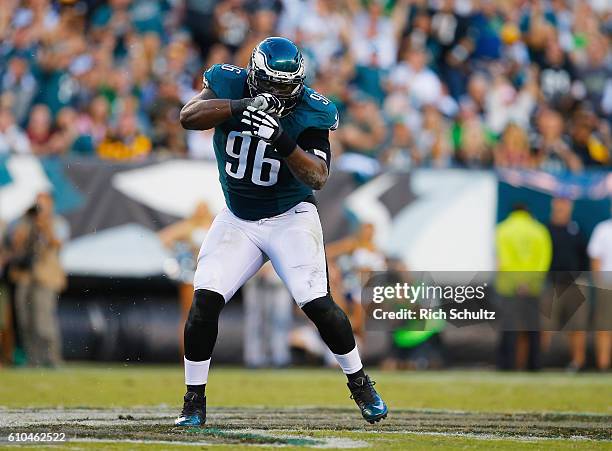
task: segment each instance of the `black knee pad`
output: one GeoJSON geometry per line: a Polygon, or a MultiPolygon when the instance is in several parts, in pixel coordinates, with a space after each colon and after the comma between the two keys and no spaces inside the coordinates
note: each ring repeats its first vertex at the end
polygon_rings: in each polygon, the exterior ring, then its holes
{"type": "Polygon", "coordinates": [[[184,330],[184,340],[185,356],[188,360],[195,361],[204,361],[210,359],[215,344],[218,332],[218,324],[219,316],[225,304],[224,298],[221,294],[208,290],[202,289],[194,291],[194,298],[184,330]]]}
{"type": "Polygon", "coordinates": [[[205,289],[199,289],[194,291],[194,295],[192,305],[189,314],[188,321],[217,321],[225,303],[223,296],[216,292],[205,289]]]}
{"type": "Polygon", "coordinates": [[[350,322],[346,314],[333,300],[329,294],[306,303],[302,308],[304,312],[317,328],[323,340],[329,348],[335,354],[345,354],[351,351],[355,348],[355,341],[350,322]]]}
{"type": "Polygon", "coordinates": [[[302,309],[307,316],[316,324],[321,321],[325,322],[332,321],[343,321],[346,315],[332,299],[330,295],[326,295],[326,296],[315,299],[305,304],[302,309]]]}

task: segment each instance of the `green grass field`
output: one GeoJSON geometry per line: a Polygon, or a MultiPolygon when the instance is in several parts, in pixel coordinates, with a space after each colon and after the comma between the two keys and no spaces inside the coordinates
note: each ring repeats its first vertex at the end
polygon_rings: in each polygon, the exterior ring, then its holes
{"type": "Polygon", "coordinates": [[[11,432],[64,432],[69,441],[62,444],[24,444],[22,449],[69,447],[81,449],[167,449],[179,445],[210,449],[258,449],[281,446],[285,449],[311,449],[315,447],[365,449],[588,449],[612,449],[612,376],[604,374],[586,374],[572,375],[548,372],[536,374],[471,371],[371,373],[390,408],[389,418],[373,426],[362,421],[348,394],[342,373],[331,370],[247,370],[228,368],[212,368],[207,390],[209,418],[206,429],[183,430],[172,427],[172,419],[178,412],[183,391],[181,367],[177,366],[93,365],[70,366],[57,370],[15,369],[0,371],[0,448],[11,432]]]}

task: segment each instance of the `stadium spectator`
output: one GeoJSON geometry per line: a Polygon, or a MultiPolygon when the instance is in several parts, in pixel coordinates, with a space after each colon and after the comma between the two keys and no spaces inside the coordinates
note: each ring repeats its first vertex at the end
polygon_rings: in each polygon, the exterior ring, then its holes
{"type": "Polygon", "coordinates": [[[585,167],[608,167],[612,164],[612,160],[610,146],[605,144],[610,140],[610,136],[604,137],[598,131],[598,120],[591,111],[582,109],[574,112],[570,127],[570,146],[578,156],[585,167]]]}
{"type": "Polygon", "coordinates": [[[498,224],[496,231],[496,244],[498,271],[495,287],[500,300],[502,330],[498,350],[498,368],[505,370],[517,368],[522,369],[536,370],[540,368],[539,298],[542,292],[546,273],[550,267],[552,252],[552,247],[550,235],[546,227],[533,218],[524,205],[518,204],[504,221],[498,224]]]}
{"type": "Polygon", "coordinates": [[[345,116],[342,129],[338,131],[338,138],[342,145],[344,152],[337,162],[339,168],[349,170],[367,177],[373,175],[379,171],[380,167],[378,157],[387,132],[382,116],[376,103],[369,95],[360,92],[353,96],[348,106],[348,110],[345,116]]]}
{"type": "Polygon", "coordinates": [[[469,106],[471,106],[475,113],[479,118],[484,119],[487,106],[487,96],[490,86],[490,82],[487,76],[482,72],[477,72],[470,77],[467,87],[467,93],[462,97],[460,101],[462,105],[465,103],[469,106]]]}
{"type": "Polygon", "coordinates": [[[352,10],[352,24],[350,30],[350,50],[354,58],[356,66],[364,68],[371,67],[385,69],[389,69],[396,63],[398,50],[398,40],[403,30],[407,15],[408,0],[399,0],[390,15],[385,14],[383,3],[374,1],[368,2],[360,9],[357,2],[347,2],[346,6],[352,10]]]}
{"type": "Polygon", "coordinates": [[[584,87],[586,99],[598,114],[605,115],[602,102],[607,84],[612,77],[612,68],[607,60],[610,52],[609,38],[601,35],[596,35],[591,37],[587,50],[587,62],[578,71],[578,76],[584,87]]]}
{"type": "Polygon", "coordinates": [[[234,62],[241,67],[246,67],[254,47],[260,42],[267,37],[274,34],[278,20],[278,15],[277,10],[269,5],[261,4],[258,8],[256,3],[254,9],[251,13],[250,29],[234,57],[234,62]]]}
{"type": "Polygon", "coordinates": [[[421,161],[428,166],[439,167],[446,167],[450,165],[451,151],[450,142],[448,138],[450,134],[450,128],[447,121],[439,109],[433,105],[428,105],[423,108],[422,117],[422,123],[420,128],[416,134],[416,144],[417,150],[421,156],[421,161]]]}
{"type": "Polygon", "coordinates": [[[284,2],[283,13],[280,18],[279,31],[284,35],[293,35],[296,39],[296,43],[302,47],[309,59],[308,64],[313,63],[322,72],[333,64],[334,57],[343,51],[344,42],[348,40],[349,23],[346,16],[343,12],[342,2],[334,2],[326,0],[317,0],[310,2],[284,2]]]}
{"type": "Polygon", "coordinates": [[[421,160],[421,156],[415,149],[413,136],[407,124],[401,120],[397,120],[392,127],[392,139],[382,158],[387,167],[400,168],[408,169],[412,166],[418,166],[421,160]]]}
{"type": "Polygon", "coordinates": [[[576,77],[576,70],[571,60],[563,50],[559,41],[552,39],[549,43],[545,50],[545,54],[541,63],[539,74],[539,81],[543,97],[550,106],[559,110],[566,114],[570,110],[574,103],[574,97],[573,92],[578,89],[576,77]]]}
{"type": "MultiPolygon", "coordinates": [[[[486,98],[486,119],[487,127],[495,133],[499,134],[504,132],[510,124],[514,124],[524,131],[529,127],[529,119],[536,106],[536,100],[539,93],[538,87],[534,80],[533,70],[527,77],[526,83],[519,89],[515,88],[506,74],[499,74],[494,77],[490,90],[486,98]]],[[[502,70],[493,64],[492,69],[495,72],[502,70]]]]}
{"type": "Polygon", "coordinates": [[[30,142],[27,135],[20,128],[16,123],[15,119],[11,110],[7,107],[0,106],[0,155],[7,154],[27,154],[31,153],[30,142]]]}
{"type": "MultiPolygon", "coordinates": [[[[586,363],[586,342],[589,311],[585,293],[580,292],[576,284],[576,279],[580,272],[588,270],[589,265],[586,250],[586,240],[581,231],[578,223],[572,220],[573,203],[570,199],[558,197],[551,201],[551,216],[548,228],[552,243],[552,258],[549,273],[549,280],[548,301],[552,302],[551,311],[551,330],[566,330],[568,335],[571,360],[568,367],[568,371],[580,371],[586,363]]],[[[543,338],[549,339],[551,334],[545,334],[543,338]]]]}
{"type": "Polygon", "coordinates": [[[37,80],[31,70],[31,66],[29,61],[25,55],[17,54],[9,60],[7,69],[2,78],[0,87],[1,91],[4,95],[10,95],[11,101],[11,108],[17,124],[23,124],[27,122],[27,115],[37,91],[38,85],[37,80]]]}
{"type": "Polygon", "coordinates": [[[136,115],[132,113],[126,112],[119,117],[117,126],[107,136],[99,145],[97,151],[99,157],[103,159],[130,161],[142,159],[149,155],[152,149],[152,144],[150,139],[140,131],[136,115]]]}
{"type": "Polygon", "coordinates": [[[596,358],[596,364],[599,370],[610,370],[612,347],[612,306],[612,218],[598,224],[592,234],[587,248],[591,263],[594,281],[597,288],[596,293],[594,319],[596,358]]]}
{"type": "Polygon", "coordinates": [[[185,131],[180,124],[179,117],[180,110],[183,104],[180,98],[179,87],[173,79],[166,77],[160,82],[157,97],[152,107],[153,111],[151,115],[152,119],[152,145],[155,146],[157,152],[178,155],[178,156],[187,154],[187,145],[185,137],[185,131]]]}
{"type": "Polygon", "coordinates": [[[206,56],[211,46],[215,44],[217,40],[217,31],[214,25],[215,12],[218,2],[212,1],[190,0],[185,0],[184,5],[184,23],[189,31],[200,51],[202,57],[206,56]]]}
{"type": "Polygon", "coordinates": [[[438,76],[432,70],[427,67],[427,62],[428,56],[425,49],[420,47],[406,49],[400,61],[391,71],[389,78],[390,88],[394,90],[400,90],[410,98],[411,102],[415,107],[420,108],[426,105],[438,105],[442,100],[443,96],[442,85],[438,76]]]}
{"type": "Polygon", "coordinates": [[[49,108],[44,104],[38,104],[33,107],[30,115],[26,132],[31,145],[32,152],[39,156],[43,156],[53,154],[58,150],[51,147],[51,139],[53,134],[52,129],[52,117],[49,108]]]}
{"type": "Polygon", "coordinates": [[[217,2],[214,12],[215,25],[219,42],[234,52],[239,49],[244,41],[249,31],[250,26],[248,13],[244,7],[242,0],[235,1],[217,2]]]}
{"type": "Polygon", "coordinates": [[[438,7],[431,10],[426,10],[426,2],[422,2],[420,6],[431,18],[430,34],[436,54],[436,66],[440,73],[451,94],[455,98],[459,98],[465,91],[466,74],[469,70],[469,57],[475,46],[469,32],[471,21],[469,15],[455,7],[455,2],[451,0],[443,0],[438,7]]]}
{"type": "Polygon", "coordinates": [[[250,368],[275,367],[283,367],[288,365],[291,359],[289,348],[289,334],[291,327],[293,306],[291,296],[270,264],[265,264],[256,275],[246,283],[244,290],[244,330],[243,343],[245,365],[250,368]]]}
{"type": "Polygon", "coordinates": [[[578,172],[583,169],[583,165],[581,161],[568,145],[563,138],[563,119],[560,113],[551,109],[543,108],[538,114],[536,119],[537,131],[533,136],[531,145],[535,152],[536,163],[538,168],[551,172],[557,172],[567,171],[578,172]]]}
{"type": "Polygon", "coordinates": [[[482,1],[479,8],[473,14],[470,21],[470,36],[473,41],[473,50],[472,57],[475,62],[497,60],[502,56],[502,41],[499,33],[501,28],[498,26],[499,22],[504,20],[502,15],[502,11],[498,8],[498,3],[493,1],[482,1]]]}
{"type": "MultiPolygon", "coordinates": [[[[80,137],[77,124],[77,113],[72,107],[64,107],[57,114],[54,130],[50,144],[51,149],[57,149],[57,153],[63,154],[72,151],[79,151],[78,147],[80,144],[78,141],[80,137]]],[[[79,152],[82,153],[87,153],[88,149],[84,149],[79,152]]]]}
{"type": "MultiPolygon", "coordinates": [[[[75,81],[70,72],[71,63],[88,49],[84,29],[84,17],[71,9],[63,9],[59,15],[49,1],[34,2],[34,18],[29,30],[36,38],[36,49],[33,53],[36,57],[36,65],[38,77],[38,92],[35,102],[45,104],[53,117],[63,107],[70,106],[76,97],[75,81]]],[[[25,14],[29,10],[23,9],[25,14]]]]}
{"type": "Polygon", "coordinates": [[[494,160],[497,167],[512,168],[533,168],[535,165],[535,159],[532,155],[528,137],[523,128],[516,124],[512,123],[506,127],[499,142],[494,150],[494,160]]]}
{"type": "Polygon", "coordinates": [[[43,365],[55,367],[62,363],[60,331],[57,313],[57,302],[59,293],[66,287],[66,277],[59,259],[59,250],[62,244],[69,236],[69,227],[65,219],[55,214],[53,200],[50,194],[42,193],[37,196],[35,205],[28,210],[15,227],[12,235],[11,250],[13,257],[11,268],[11,277],[16,286],[15,296],[17,316],[17,321],[29,364],[35,366],[43,365]]]}
{"type": "Polygon", "coordinates": [[[87,155],[93,155],[98,145],[103,141],[107,134],[110,120],[110,105],[105,96],[96,96],[91,102],[86,111],[82,112],[77,119],[77,126],[80,137],[81,145],[72,150],[79,153],[84,153],[87,155]]]}
{"type": "Polygon", "coordinates": [[[476,104],[469,100],[464,100],[461,104],[459,114],[451,129],[452,143],[454,150],[454,158],[459,165],[469,168],[485,168],[492,165],[493,156],[491,148],[495,140],[493,134],[489,132],[478,111],[476,104]]]}

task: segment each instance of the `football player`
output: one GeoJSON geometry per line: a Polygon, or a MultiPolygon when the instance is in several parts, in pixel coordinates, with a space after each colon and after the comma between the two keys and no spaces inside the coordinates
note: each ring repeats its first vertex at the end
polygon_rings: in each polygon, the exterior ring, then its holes
{"type": "Polygon", "coordinates": [[[195,130],[214,129],[214,151],[227,207],[216,217],[200,250],[194,282],[194,298],[184,331],[186,391],[182,413],[174,424],[181,426],[202,426],[206,419],[206,401],[205,392],[212,352],[217,336],[220,311],[238,289],[269,259],[300,308],[314,323],[348,379],[348,387],[365,420],[373,423],[387,416],[387,407],[373,387],[374,382],[365,374],[347,316],[332,300],[329,289],[322,231],[313,192],[322,188],[328,177],[331,158],[329,132],[338,126],[338,113],[333,103],[304,84],[305,72],[303,56],[294,43],[282,37],[269,37],[254,49],[247,69],[228,64],[214,65],[205,72],[203,90],[183,107],[180,118],[183,128],[195,130]]]}

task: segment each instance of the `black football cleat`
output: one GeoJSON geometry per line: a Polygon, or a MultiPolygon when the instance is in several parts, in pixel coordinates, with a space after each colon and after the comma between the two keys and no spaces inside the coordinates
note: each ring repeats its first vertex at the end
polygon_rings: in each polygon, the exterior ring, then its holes
{"type": "Polygon", "coordinates": [[[374,388],[375,382],[370,380],[369,376],[357,378],[347,384],[347,385],[351,392],[351,397],[360,409],[363,418],[371,424],[378,422],[382,419],[386,418],[388,413],[388,409],[385,403],[374,388]]]}
{"type": "Polygon", "coordinates": [[[184,405],[180,416],[175,421],[175,425],[188,427],[199,426],[204,426],[206,421],[206,396],[200,396],[194,392],[187,392],[184,396],[184,405]]]}

